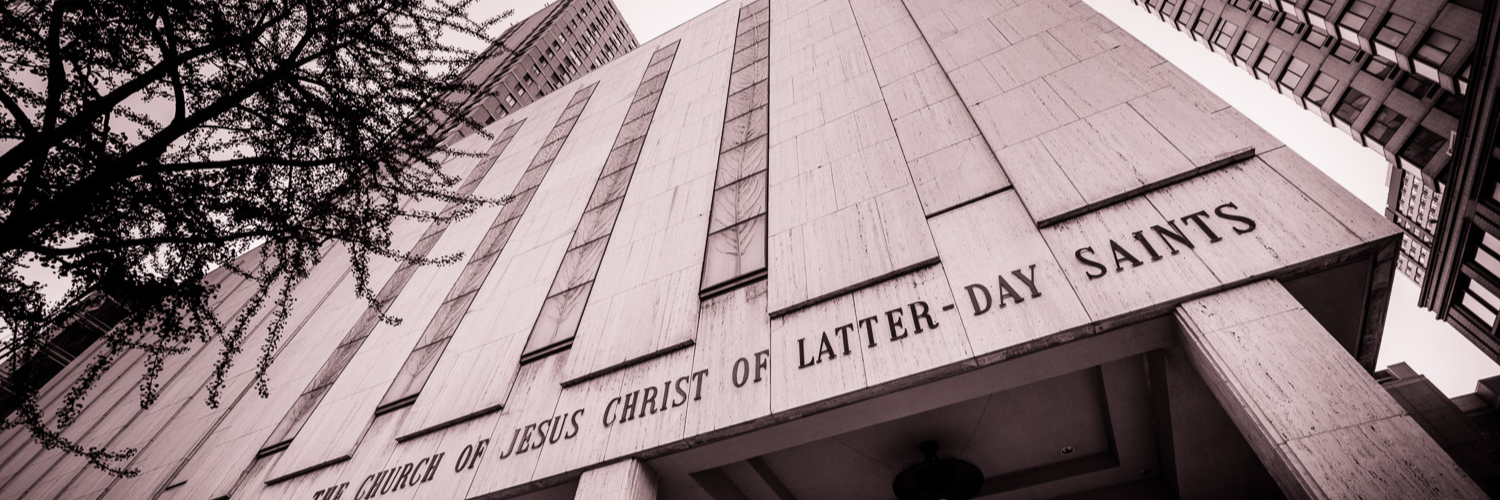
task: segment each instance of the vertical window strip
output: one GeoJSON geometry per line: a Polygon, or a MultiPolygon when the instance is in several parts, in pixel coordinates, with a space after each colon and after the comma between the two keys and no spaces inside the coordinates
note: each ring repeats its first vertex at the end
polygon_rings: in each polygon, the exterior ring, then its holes
{"type": "Polygon", "coordinates": [[[700,286],[700,298],[707,298],[766,277],[767,268],[768,127],[769,71],[769,0],[759,0],[741,8],[737,28],[722,138],[700,286]]]}
{"type": "Polygon", "coordinates": [[[376,408],[378,414],[410,405],[420,393],[449,342],[467,313],[482,283],[488,276],[541,183],[550,169],[596,87],[597,82],[577,91],[544,140],[543,144],[512,191],[510,200],[493,221],[479,245],[473,252],[463,271],[426,327],[408,358],[376,408]]]}
{"type": "Polygon", "coordinates": [[[520,362],[527,363],[567,349],[571,346],[626,192],[634,173],[637,161],[662,94],[663,89],[680,42],[674,42],[656,50],[652,55],[583,214],[528,338],[520,362]]]}
{"type": "MultiPolygon", "coordinates": [[[[381,317],[417,270],[417,265],[407,263],[398,268],[377,293],[375,305],[366,309],[338,346],[264,443],[257,455],[262,457],[284,450],[296,436],[333,383],[349,363],[364,341],[378,324],[381,317]]],[[[457,191],[465,196],[472,194],[514,136],[522,121],[506,127],[487,151],[484,159],[472,169],[457,191]]],[[[433,221],[409,254],[421,257],[426,256],[449,225],[448,221],[433,221]]],[[[450,203],[440,212],[447,215],[459,207],[457,203],[450,203]]]]}

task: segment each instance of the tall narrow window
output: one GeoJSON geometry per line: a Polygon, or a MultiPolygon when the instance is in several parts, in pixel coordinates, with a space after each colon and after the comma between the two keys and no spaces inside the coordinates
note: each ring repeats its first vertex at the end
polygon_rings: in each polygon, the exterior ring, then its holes
{"type": "Polygon", "coordinates": [[[636,168],[636,164],[658,105],[680,42],[673,42],[656,50],[649,61],[599,176],[592,193],[525,345],[520,362],[527,363],[570,348],[576,333],[626,193],[636,168]]]}
{"type": "MultiPolygon", "coordinates": [[[[477,249],[473,251],[461,274],[424,330],[416,345],[377,407],[377,414],[407,405],[416,399],[467,313],[481,286],[509,241],[518,223],[568,137],[598,84],[593,84],[577,91],[544,140],[542,146],[512,191],[511,200],[500,212],[487,230],[477,249]]],[[[515,131],[507,130],[506,134],[513,135],[515,131]]]]}
{"type": "Polygon", "coordinates": [[[1382,146],[1388,145],[1390,139],[1405,122],[1405,117],[1387,106],[1381,106],[1367,128],[1365,134],[1366,139],[1382,146]]]}
{"type": "Polygon", "coordinates": [[[700,296],[707,297],[764,277],[767,269],[768,130],[769,64],[767,44],[769,39],[768,0],[760,0],[744,7],[740,11],[724,124],[700,288],[700,296]]]}
{"type": "Polygon", "coordinates": [[[1414,21],[1396,14],[1390,14],[1374,38],[1376,54],[1391,60],[1398,60],[1397,50],[1406,37],[1414,26],[1414,21]]]}
{"type": "Polygon", "coordinates": [[[1446,33],[1434,29],[1430,31],[1426,38],[1413,56],[1413,67],[1415,72],[1434,81],[1441,81],[1440,69],[1456,49],[1459,43],[1458,39],[1446,33]]]}
{"type": "MultiPolygon", "coordinates": [[[[404,264],[390,276],[377,294],[375,304],[364,311],[295,402],[264,442],[257,456],[266,456],[286,449],[312,414],[328,391],[351,361],[363,343],[383,319],[387,310],[418,269],[416,264],[404,264]]],[[[469,196],[484,178],[519,128],[519,122],[506,127],[486,153],[485,160],[473,168],[457,190],[463,196],[469,196]]],[[[449,226],[449,221],[439,220],[431,223],[409,253],[418,257],[426,257],[449,226]]],[[[457,204],[451,202],[440,213],[450,213],[457,208],[457,204]]]]}

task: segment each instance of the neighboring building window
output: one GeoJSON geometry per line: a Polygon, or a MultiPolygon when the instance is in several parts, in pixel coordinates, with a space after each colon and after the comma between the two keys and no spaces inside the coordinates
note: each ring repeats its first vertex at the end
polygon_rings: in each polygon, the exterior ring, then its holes
{"type": "Polygon", "coordinates": [[[1452,36],[1434,29],[1428,35],[1414,55],[1414,72],[1435,81],[1440,80],[1439,70],[1457,48],[1459,40],[1452,36]]]}
{"type": "Polygon", "coordinates": [[[1311,24],[1322,28],[1325,32],[1334,30],[1334,27],[1327,20],[1332,8],[1332,0],[1312,0],[1306,10],[1311,24]]]}
{"type": "Polygon", "coordinates": [[[1470,77],[1473,64],[1470,62],[1464,65],[1458,74],[1456,78],[1459,94],[1466,95],[1470,81],[1470,77]]]}
{"type": "Polygon", "coordinates": [[[1242,11],[1248,11],[1255,4],[1254,0],[1230,0],[1230,5],[1235,8],[1242,11]]]}
{"type": "Polygon", "coordinates": [[[1282,90],[1286,92],[1294,92],[1299,85],[1310,66],[1307,62],[1293,56],[1290,60],[1284,72],[1279,80],[1282,90]]]}
{"type": "Polygon", "coordinates": [[[1298,12],[1297,1],[1295,0],[1277,0],[1277,3],[1283,12],[1287,12],[1289,16],[1294,15],[1298,12]]]}
{"type": "Polygon", "coordinates": [[[1407,74],[1398,81],[1398,87],[1403,91],[1419,99],[1429,97],[1432,92],[1438,86],[1433,82],[1420,76],[1413,74],[1407,74]]]}
{"type": "Polygon", "coordinates": [[[1355,121],[1364,108],[1368,105],[1370,98],[1358,90],[1351,87],[1345,93],[1342,99],[1334,111],[1334,116],[1341,121],[1347,126],[1355,121]]]}
{"type": "Polygon", "coordinates": [[[1402,166],[1411,170],[1420,171],[1447,145],[1447,139],[1424,127],[1418,127],[1399,152],[1398,156],[1402,161],[1402,166]]]}
{"type": "Polygon", "coordinates": [[[1275,20],[1277,13],[1272,7],[1264,4],[1259,4],[1255,12],[1254,16],[1261,20],[1269,23],[1275,20]]]}
{"type": "Polygon", "coordinates": [[[1278,29],[1289,34],[1297,34],[1301,29],[1302,23],[1290,17],[1286,17],[1278,25],[1278,29]]]}
{"type": "Polygon", "coordinates": [[[1321,108],[1338,84],[1340,80],[1326,73],[1320,72],[1308,90],[1305,96],[1305,104],[1311,108],[1321,108]]]}
{"type": "Polygon", "coordinates": [[[1236,33],[1238,28],[1236,24],[1224,21],[1219,26],[1212,40],[1213,45],[1225,51],[1229,51],[1229,44],[1236,33]]]}
{"type": "Polygon", "coordinates": [[[1194,19],[1194,14],[1198,8],[1198,4],[1191,2],[1187,2],[1182,9],[1175,17],[1175,23],[1179,31],[1183,31],[1188,29],[1188,24],[1194,19]]]}
{"type": "Polygon", "coordinates": [[[1351,45],[1346,42],[1340,42],[1333,52],[1334,57],[1347,63],[1354,63],[1360,56],[1361,51],[1356,47],[1351,45]]]}
{"type": "Polygon", "coordinates": [[[1462,96],[1444,92],[1442,96],[1437,102],[1436,108],[1456,118],[1462,118],[1466,104],[1466,99],[1462,96]]]}
{"type": "Polygon", "coordinates": [[[1363,70],[1383,80],[1391,76],[1395,66],[1392,62],[1378,55],[1370,58],[1363,70]]]}
{"type": "Polygon", "coordinates": [[[517,99],[516,99],[514,94],[507,94],[506,99],[505,97],[505,102],[507,106],[513,106],[517,103],[517,99]]]}
{"type": "Polygon", "coordinates": [[[1382,106],[1377,113],[1366,130],[1366,138],[1383,146],[1389,143],[1390,139],[1405,121],[1405,117],[1386,106],[1382,106]]]}
{"type": "MultiPolygon", "coordinates": [[[[523,84],[518,83],[515,88],[515,94],[523,98],[527,95],[527,90],[523,84]]],[[[532,79],[530,75],[526,75],[522,78],[526,85],[532,84],[532,79]]]]}
{"type": "Polygon", "coordinates": [[[1279,62],[1281,57],[1284,55],[1284,51],[1277,47],[1268,44],[1256,64],[1255,71],[1259,77],[1269,79],[1271,72],[1279,62]]]}
{"type": "Polygon", "coordinates": [[[1491,276],[1496,278],[1500,278],[1500,240],[1484,231],[1478,231],[1482,236],[1481,242],[1475,256],[1475,262],[1491,276]]]}
{"type": "Polygon", "coordinates": [[[1375,6],[1369,3],[1358,0],[1353,0],[1339,21],[1339,34],[1345,40],[1354,41],[1359,39],[1359,33],[1364,27],[1375,10],[1375,6]]]}
{"type": "Polygon", "coordinates": [[[1331,37],[1323,30],[1316,28],[1309,28],[1309,29],[1304,38],[1307,43],[1315,47],[1320,48],[1326,47],[1331,37]]]}
{"type": "Polygon", "coordinates": [[[1243,36],[1234,54],[1234,58],[1242,62],[1248,63],[1250,55],[1254,52],[1255,47],[1259,40],[1258,36],[1252,34],[1247,32],[1243,36]]]}
{"type": "Polygon", "coordinates": [[[1192,31],[1195,39],[1200,39],[1207,37],[1212,25],[1212,20],[1213,14],[1207,10],[1201,10],[1198,15],[1192,31]]]}
{"type": "Polygon", "coordinates": [[[1462,307],[1482,322],[1485,326],[1493,328],[1500,305],[1500,298],[1477,282],[1469,280],[1460,303],[1462,307]]]}
{"type": "Polygon", "coordinates": [[[1413,21],[1396,14],[1390,14],[1375,37],[1375,50],[1377,54],[1388,59],[1394,60],[1398,58],[1396,51],[1414,26],[1413,21]]]}

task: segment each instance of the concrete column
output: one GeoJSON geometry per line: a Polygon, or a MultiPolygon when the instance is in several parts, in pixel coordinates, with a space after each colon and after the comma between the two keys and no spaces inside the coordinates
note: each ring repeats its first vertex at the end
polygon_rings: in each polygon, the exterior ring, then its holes
{"type": "Polygon", "coordinates": [[[655,500],[657,496],[657,484],[654,473],[641,461],[633,459],[623,461],[587,471],[582,474],[575,495],[575,500],[655,500]]]}
{"type": "Polygon", "coordinates": [[[1190,361],[1289,499],[1354,498],[1370,499],[1453,498],[1486,498],[1479,488],[1300,304],[1277,282],[1268,279],[1180,305],[1176,310],[1180,339],[1190,361]]]}

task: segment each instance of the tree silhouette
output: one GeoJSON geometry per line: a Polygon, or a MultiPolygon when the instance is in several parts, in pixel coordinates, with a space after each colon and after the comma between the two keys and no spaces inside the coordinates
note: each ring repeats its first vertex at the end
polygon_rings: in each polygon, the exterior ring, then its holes
{"type": "Polygon", "coordinates": [[[210,342],[221,345],[206,403],[217,406],[224,375],[253,329],[250,319],[267,314],[266,347],[255,375],[259,392],[266,393],[265,373],[292,305],[291,291],[335,244],[347,247],[358,296],[375,304],[368,273],[372,254],[419,265],[454,262],[461,256],[423,257],[392,247],[390,225],[400,219],[431,221],[463,218],[482,205],[502,202],[461,193],[439,167],[444,159],[471,154],[442,145],[441,136],[459,124],[481,128],[465,116],[463,96],[476,90],[459,76],[480,55],[443,39],[456,33],[491,41],[486,31],[511,13],[478,22],[467,17],[470,0],[17,0],[0,5],[0,306],[0,329],[11,412],[0,428],[25,427],[40,444],[87,457],[91,464],[119,475],[133,451],[87,448],[60,435],[83,407],[90,386],[126,352],[143,352],[147,378],[140,382],[142,408],[152,404],[159,388],[154,381],[167,357],[210,342]],[[97,307],[102,300],[123,313],[50,416],[36,399],[47,378],[27,371],[74,309],[97,307]],[[203,278],[215,266],[226,266],[256,287],[246,305],[227,317],[216,317],[211,305],[219,287],[203,278]],[[19,274],[26,264],[39,264],[71,282],[62,301],[49,301],[38,284],[19,274]],[[416,200],[445,201],[443,212],[416,211],[416,200]],[[256,258],[230,263],[253,246],[256,258]]]}

